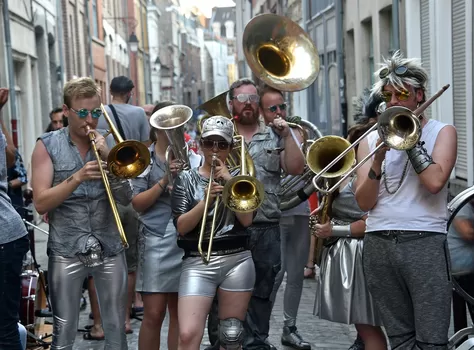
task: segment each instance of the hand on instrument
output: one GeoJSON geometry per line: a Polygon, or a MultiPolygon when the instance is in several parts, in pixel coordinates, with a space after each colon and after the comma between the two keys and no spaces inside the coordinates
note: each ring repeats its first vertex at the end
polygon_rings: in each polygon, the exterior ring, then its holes
{"type": "Polygon", "coordinates": [[[182,164],[180,160],[176,159],[174,159],[170,162],[169,167],[169,169],[173,177],[175,177],[182,168],[182,164]]]}
{"type": "Polygon", "coordinates": [[[89,129],[86,134],[93,133],[95,136],[95,141],[96,147],[102,159],[102,160],[106,161],[109,153],[109,149],[108,147],[105,139],[97,130],[93,129],[89,129]]]}
{"type": "MultiPolygon", "coordinates": [[[[210,204],[213,203],[213,202],[218,195],[222,194],[222,193],[224,186],[221,185],[215,182],[212,183],[210,194],[210,204]]],[[[205,193],[205,197],[203,198],[206,198],[207,194],[207,188],[206,186],[205,193]]]]}
{"type": "Polygon", "coordinates": [[[328,222],[324,224],[315,224],[314,229],[314,235],[320,238],[327,238],[332,236],[332,226],[331,222],[328,222]]]}
{"type": "MultiPolygon", "coordinates": [[[[390,150],[391,149],[387,146],[383,146],[375,153],[374,158],[374,162],[380,163],[380,165],[385,158],[386,152],[390,150]]],[[[376,146],[380,145],[382,142],[383,141],[379,138],[377,141],[376,146]]]]}
{"type": "MultiPolygon", "coordinates": [[[[102,178],[98,163],[96,160],[88,162],[76,173],[78,175],[78,179],[80,182],[94,180],[99,180],[102,178]]],[[[102,165],[105,170],[106,165],[105,162],[102,162],[102,165]]]]}
{"type": "Polygon", "coordinates": [[[9,97],[9,89],[5,88],[0,88],[0,111],[7,102],[9,97]]]}
{"type": "Polygon", "coordinates": [[[282,137],[287,137],[290,133],[290,129],[287,123],[284,119],[279,116],[278,116],[272,121],[274,122],[269,123],[269,126],[272,127],[275,132],[282,137]]]}
{"type": "Polygon", "coordinates": [[[215,180],[220,181],[227,181],[231,179],[232,177],[226,165],[221,160],[217,158],[217,160],[216,158],[217,164],[215,168],[215,180]]]}

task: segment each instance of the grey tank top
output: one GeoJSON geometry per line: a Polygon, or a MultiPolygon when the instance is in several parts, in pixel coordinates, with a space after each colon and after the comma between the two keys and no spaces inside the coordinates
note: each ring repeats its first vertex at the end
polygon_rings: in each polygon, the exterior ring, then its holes
{"type": "Polygon", "coordinates": [[[355,198],[355,194],[353,191],[353,182],[356,180],[353,177],[350,182],[343,188],[341,190],[338,196],[334,200],[332,204],[332,218],[335,223],[339,225],[347,225],[353,222],[361,219],[366,213],[361,210],[358,205],[355,198]]]}

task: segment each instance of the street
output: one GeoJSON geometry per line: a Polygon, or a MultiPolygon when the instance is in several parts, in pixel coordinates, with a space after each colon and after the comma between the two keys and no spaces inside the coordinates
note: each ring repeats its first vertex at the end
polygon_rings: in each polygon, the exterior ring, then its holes
{"type": "MultiPolygon", "coordinates": [[[[347,350],[356,337],[356,332],[354,326],[343,325],[322,320],[313,315],[313,310],[315,290],[316,283],[314,279],[306,279],[304,283],[304,287],[300,305],[297,324],[299,332],[305,340],[311,343],[313,350],[347,350]]],[[[283,323],[283,291],[286,283],[284,279],[277,297],[272,316],[270,326],[271,326],[269,340],[273,344],[279,349],[284,349],[280,342],[281,331],[283,323]]],[[[43,270],[47,270],[47,262],[46,249],[47,235],[35,230],[36,253],[38,262],[43,270]]],[[[104,344],[103,341],[87,341],[83,339],[83,333],[78,331],[74,350],[96,350],[103,349],[104,344]]],[[[141,321],[134,319],[132,321],[133,333],[127,336],[130,350],[138,349],[138,335],[141,321]]],[[[166,317],[161,332],[161,349],[167,349],[167,344],[168,320],[166,317]]],[[[80,313],[79,328],[82,328],[91,322],[88,317],[90,310],[89,303],[87,309],[80,313]]],[[[209,345],[206,329],[201,347],[203,349],[209,345]]],[[[47,225],[43,223],[40,227],[47,230],[47,225]]],[[[453,334],[452,324],[451,326],[449,336],[453,334]]]]}

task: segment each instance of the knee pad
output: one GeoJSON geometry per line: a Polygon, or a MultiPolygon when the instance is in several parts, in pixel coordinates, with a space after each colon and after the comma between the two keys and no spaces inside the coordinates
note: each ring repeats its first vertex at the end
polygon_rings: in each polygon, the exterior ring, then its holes
{"type": "Polygon", "coordinates": [[[240,348],[244,336],[243,329],[242,321],[236,318],[228,318],[223,320],[219,320],[219,336],[220,346],[228,350],[236,350],[240,348]]]}

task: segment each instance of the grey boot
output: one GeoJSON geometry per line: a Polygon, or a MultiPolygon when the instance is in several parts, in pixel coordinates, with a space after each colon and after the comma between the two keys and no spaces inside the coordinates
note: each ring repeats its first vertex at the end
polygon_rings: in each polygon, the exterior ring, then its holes
{"type": "Polygon", "coordinates": [[[294,349],[305,350],[309,350],[311,349],[311,345],[307,342],[306,343],[298,332],[296,326],[290,327],[284,326],[283,329],[283,335],[282,333],[281,341],[282,345],[294,348],[294,349]]]}

